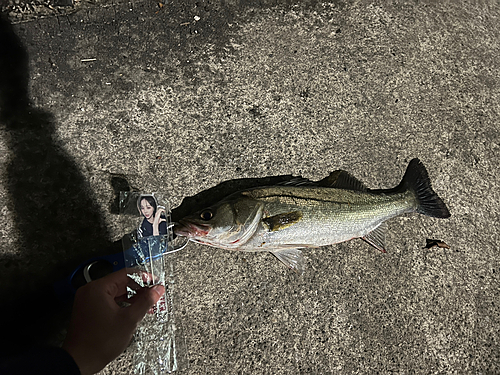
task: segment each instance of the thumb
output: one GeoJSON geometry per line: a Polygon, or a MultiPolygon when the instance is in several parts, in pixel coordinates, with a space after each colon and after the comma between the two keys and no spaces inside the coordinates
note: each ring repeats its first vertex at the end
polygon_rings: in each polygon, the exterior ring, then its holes
{"type": "Polygon", "coordinates": [[[165,292],[165,288],[161,285],[156,285],[150,288],[144,288],[134,297],[134,301],[131,306],[127,307],[126,309],[128,317],[131,320],[135,323],[139,323],[152,306],[157,302],[165,292]]]}

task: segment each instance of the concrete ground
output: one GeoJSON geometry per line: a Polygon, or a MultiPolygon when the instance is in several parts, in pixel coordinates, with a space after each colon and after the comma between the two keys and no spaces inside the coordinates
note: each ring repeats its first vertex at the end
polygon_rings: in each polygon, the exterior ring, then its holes
{"type": "MultiPolygon", "coordinates": [[[[192,243],[176,256],[176,309],[185,337],[189,374],[303,374],[446,373],[489,374],[500,373],[500,283],[499,220],[500,6],[494,2],[459,1],[441,2],[394,1],[389,5],[366,1],[186,1],[120,0],[79,4],[70,11],[18,22],[15,17],[1,22],[0,85],[2,116],[0,143],[0,279],[3,354],[36,343],[61,341],[70,308],[52,298],[50,286],[87,258],[120,251],[118,240],[123,234],[117,220],[116,191],[130,189],[162,192],[169,196],[177,219],[188,204],[201,209],[211,194],[180,202],[228,180],[235,184],[270,176],[299,175],[317,181],[337,169],[347,170],[371,188],[390,188],[399,182],[410,159],[418,156],[427,167],[434,188],[449,207],[452,217],[443,221],[415,214],[390,220],[386,255],[358,240],[307,251],[307,273],[298,277],[268,253],[237,253],[192,243]],[[451,248],[424,249],[427,238],[444,240],[451,248]]],[[[131,374],[132,349],[103,369],[102,374],[131,374]]]]}

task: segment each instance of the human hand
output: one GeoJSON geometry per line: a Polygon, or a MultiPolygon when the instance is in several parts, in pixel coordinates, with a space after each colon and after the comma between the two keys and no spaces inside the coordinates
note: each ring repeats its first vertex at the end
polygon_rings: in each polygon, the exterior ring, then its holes
{"type": "Polygon", "coordinates": [[[166,214],[166,211],[164,207],[160,206],[158,206],[155,215],[153,223],[153,225],[157,225],[161,222],[166,221],[166,219],[164,216],[162,219],[161,215],[164,214],[166,214]]]}
{"type": "Polygon", "coordinates": [[[166,222],[166,218],[160,216],[163,214],[161,213],[165,214],[166,212],[165,208],[161,206],[158,206],[154,219],[152,226],[153,226],[153,234],[154,236],[158,236],[160,234],[159,231],[159,226],[160,222],[166,222]]]}
{"type": "Polygon", "coordinates": [[[126,300],[126,289],[127,285],[134,282],[127,276],[127,271],[124,269],[92,282],[78,289],[75,298],[70,326],[63,347],[73,358],[80,369],[82,375],[94,374],[102,369],[126,349],[138,324],[151,307],[161,298],[165,291],[164,287],[160,285],[140,289],[132,299],[126,300]],[[116,302],[125,300],[132,305],[122,308],[116,302]]]}

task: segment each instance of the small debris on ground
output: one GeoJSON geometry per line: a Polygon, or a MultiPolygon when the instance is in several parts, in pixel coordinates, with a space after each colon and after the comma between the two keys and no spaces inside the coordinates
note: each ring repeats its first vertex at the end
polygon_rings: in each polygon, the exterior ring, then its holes
{"type": "Polygon", "coordinates": [[[434,247],[449,249],[450,249],[450,246],[445,243],[444,241],[433,239],[426,239],[426,245],[424,248],[430,249],[434,247]]]}

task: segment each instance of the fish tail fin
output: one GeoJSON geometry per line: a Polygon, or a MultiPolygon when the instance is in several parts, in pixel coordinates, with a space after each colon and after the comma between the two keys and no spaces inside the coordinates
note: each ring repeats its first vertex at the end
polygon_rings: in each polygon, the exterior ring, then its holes
{"type": "Polygon", "coordinates": [[[395,190],[400,192],[410,190],[414,192],[417,202],[416,212],[429,216],[439,218],[447,218],[451,216],[450,212],[440,197],[433,191],[427,171],[423,164],[419,159],[416,158],[411,160],[401,182],[395,190]]]}

